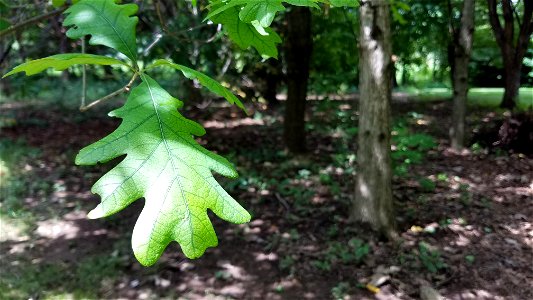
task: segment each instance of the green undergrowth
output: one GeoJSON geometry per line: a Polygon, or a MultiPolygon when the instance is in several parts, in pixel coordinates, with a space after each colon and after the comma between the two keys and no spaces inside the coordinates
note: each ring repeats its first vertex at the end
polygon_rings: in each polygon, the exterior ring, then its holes
{"type": "Polygon", "coordinates": [[[39,150],[29,146],[22,140],[0,139],[0,176],[2,179],[0,182],[0,215],[5,222],[4,218],[19,219],[26,219],[31,217],[31,212],[25,208],[23,198],[29,190],[41,191],[48,188],[32,171],[31,161],[37,158],[40,154],[39,150]]]}
{"type": "MultiPolygon", "coordinates": [[[[52,193],[65,189],[54,178],[40,175],[40,167],[44,167],[46,163],[42,159],[42,152],[38,149],[30,146],[23,140],[0,139],[0,241],[3,247],[19,250],[0,253],[0,299],[95,299],[109,292],[114,292],[116,280],[122,276],[127,264],[132,264],[128,246],[129,240],[127,236],[121,238],[114,243],[115,251],[111,254],[107,253],[76,257],[75,261],[62,260],[56,261],[43,258],[42,248],[55,241],[39,238],[35,231],[41,221],[53,222],[69,209],[58,203],[52,203],[52,193]]],[[[66,240],[61,243],[72,243],[66,240]]],[[[65,171],[57,170],[59,174],[65,171]]]]}
{"type": "Polygon", "coordinates": [[[25,260],[15,260],[18,264],[4,263],[3,271],[0,275],[0,299],[28,299],[32,298],[47,299],[95,299],[104,294],[115,289],[116,279],[123,275],[123,270],[128,262],[124,255],[120,256],[115,251],[112,255],[106,254],[85,257],[74,263],[54,262],[41,262],[36,264],[25,260]]]}

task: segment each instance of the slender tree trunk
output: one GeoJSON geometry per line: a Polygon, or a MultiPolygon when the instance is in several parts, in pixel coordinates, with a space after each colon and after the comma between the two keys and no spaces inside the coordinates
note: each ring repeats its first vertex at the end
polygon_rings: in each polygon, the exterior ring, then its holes
{"type": "Polygon", "coordinates": [[[360,81],[359,128],[357,157],[358,163],[352,217],[356,220],[368,223],[375,229],[390,237],[395,236],[395,220],[394,216],[391,180],[390,133],[391,70],[392,72],[390,25],[390,11],[388,1],[384,0],[365,0],[360,2],[360,81]]]}
{"type": "Polygon", "coordinates": [[[450,130],[451,144],[453,149],[460,150],[464,147],[465,135],[465,126],[466,106],[468,90],[468,65],[470,58],[473,41],[475,0],[464,0],[460,23],[460,27],[457,31],[453,27],[453,23],[450,24],[453,42],[453,65],[452,69],[453,101],[452,126],[450,130]]]}
{"type": "Polygon", "coordinates": [[[489,11],[489,20],[497,43],[500,49],[502,55],[504,67],[504,79],[505,91],[501,105],[502,108],[513,109],[515,108],[520,85],[520,76],[524,57],[530,42],[530,38],[533,31],[533,24],[532,20],[533,14],[533,0],[523,0],[523,10],[522,19],[518,20],[518,13],[513,5],[511,0],[501,0],[503,25],[501,23],[497,8],[497,0],[487,0],[489,11]],[[515,15],[518,22],[519,31],[517,39],[515,36],[515,15]]]}
{"type": "Polygon", "coordinates": [[[284,120],[284,140],[289,151],[295,153],[301,153],[305,151],[305,112],[309,71],[309,66],[312,48],[311,25],[311,13],[308,7],[292,7],[287,16],[286,56],[287,68],[287,82],[288,90],[284,120]]]}

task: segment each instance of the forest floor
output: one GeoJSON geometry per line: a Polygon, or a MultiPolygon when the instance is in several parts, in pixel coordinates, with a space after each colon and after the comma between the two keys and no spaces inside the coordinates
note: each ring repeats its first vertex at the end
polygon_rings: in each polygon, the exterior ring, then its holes
{"type": "Polygon", "coordinates": [[[186,260],[176,243],[171,244],[157,264],[148,268],[142,267],[134,258],[129,244],[133,225],[145,201],[140,200],[121,212],[107,219],[87,220],[86,213],[100,201],[90,191],[91,185],[111,166],[79,167],[74,165],[74,157],[79,149],[114,130],[119,121],[107,118],[103,107],[84,114],[30,104],[2,104],[0,111],[0,183],[2,188],[0,214],[0,299],[66,299],[70,298],[135,299],[177,298],[182,299],[419,299],[421,288],[431,287],[449,299],[533,299],[533,157],[487,146],[498,140],[496,125],[503,116],[485,109],[473,108],[467,122],[478,138],[467,151],[456,153],[448,149],[447,132],[450,116],[450,102],[440,101],[424,103],[394,102],[394,192],[400,241],[383,241],[366,227],[349,222],[350,201],[352,196],[357,124],[352,101],[324,101],[309,101],[308,154],[292,158],[283,149],[280,110],[264,111],[257,104],[255,114],[247,117],[236,109],[223,106],[189,110],[184,114],[202,122],[208,134],[199,140],[208,148],[228,157],[237,167],[241,177],[233,181],[220,178],[224,186],[254,216],[250,223],[242,225],[228,224],[211,215],[219,240],[219,247],[208,250],[201,259],[186,260]]]}

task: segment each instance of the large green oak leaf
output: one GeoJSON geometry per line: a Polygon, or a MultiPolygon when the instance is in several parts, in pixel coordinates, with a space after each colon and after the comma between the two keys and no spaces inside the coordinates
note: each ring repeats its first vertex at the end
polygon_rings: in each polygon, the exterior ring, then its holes
{"type": "Polygon", "coordinates": [[[62,25],[68,27],[72,26],[66,33],[69,38],[77,39],[87,35],[91,35],[89,42],[92,45],[103,45],[114,49],[124,54],[135,63],[137,58],[137,48],[135,30],[138,18],[134,16],[138,9],[137,5],[131,4],[118,5],[112,0],[81,0],[65,11],[66,17],[62,25]]]}
{"type": "Polygon", "coordinates": [[[80,64],[103,65],[119,65],[130,66],[121,60],[119,60],[105,56],[77,53],[70,53],[66,54],[60,54],[54,55],[44,58],[29,61],[18,66],[3,76],[6,77],[21,72],[26,72],[27,77],[41,72],[49,68],[53,68],[57,71],[62,71],[71,66],[80,64]]]}
{"type": "Polygon", "coordinates": [[[153,265],[170,242],[177,241],[188,258],[199,258],[208,247],[215,247],[218,242],[214,229],[207,214],[208,208],[224,220],[235,223],[244,223],[250,220],[250,216],[218,183],[212,175],[212,171],[231,178],[237,177],[237,173],[231,164],[226,159],[207,150],[195,141],[194,136],[201,136],[206,132],[200,125],[182,116],[177,110],[183,103],[172,97],[151,78],[145,74],[141,74],[142,83],[133,89],[124,106],[111,112],[110,116],[122,118],[122,123],[114,132],[81,150],[76,159],[76,164],[89,165],[106,162],[119,156],[126,155],[122,161],[94,184],[92,191],[101,196],[101,203],[88,214],[90,218],[104,217],[116,213],[141,197],[145,197],[145,204],[134,228],[132,238],[132,246],[135,256],[142,265],[153,265]]]}

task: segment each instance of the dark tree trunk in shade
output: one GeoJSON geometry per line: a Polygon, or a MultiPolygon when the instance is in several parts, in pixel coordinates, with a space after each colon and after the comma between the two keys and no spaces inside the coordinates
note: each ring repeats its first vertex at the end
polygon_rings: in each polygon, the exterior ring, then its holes
{"type": "Polygon", "coordinates": [[[489,20],[497,43],[500,49],[502,56],[504,68],[504,84],[505,90],[502,102],[500,106],[503,108],[512,109],[516,107],[520,84],[520,75],[523,63],[523,60],[530,42],[530,38],[533,31],[533,24],[532,20],[533,14],[533,0],[523,0],[523,11],[520,21],[516,8],[512,3],[512,0],[487,0],[489,11],[489,20]],[[503,20],[503,26],[500,20],[497,7],[498,2],[501,2],[502,11],[501,20],[503,20]],[[516,26],[519,31],[517,37],[515,36],[515,19],[519,26],[516,26]]]}
{"type": "Polygon", "coordinates": [[[284,120],[284,140],[289,151],[293,153],[300,153],[305,151],[305,114],[307,90],[309,74],[309,69],[312,47],[311,24],[311,13],[308,7],[292,7],[286,16],[287,20],[287,35],[285,38],[285,46],[287,73],[287,87],[288,89],[284,120]]]}
{"type": "Polygon", "coordinates": [[[393,68],[391,58],[390,10],[388,1],[380,0],[365,0],[360,2],[360,38],[359,43],[360,81],[359,126],[357,160],[357,173],[355,187],[355,196],[352,211],[352,216],[354,220],[368,223],[376,230],[388,237],[395,237],[395,220],[393,208],[391,159],[390,154],[390,127],[391,73],[393,68]]]}
{"type": "Polygon", "coordinates": [[[269,109],[277,107],[280,103],[277,97],[278,86],[279,87],[283,80],[283,76],[281,58],[276,59],[272,58],[265,62],[260,64],[258,68],[255,70],[254,74],[258,79],[258,89],[262,97],[265,99],[269,109]]]}
{"type": "MultiPolygon", "coordinates": [[[[466,106],[468,90],[468,66],[470,59],[473,40],[474,24],[475,0],[464,0],[461,15],[460,24],[459,28],[454,28],[452,18],[450,15],[450,30],[452,37],[452,44],[448,51],[452,51],[452,72],[453,98],[452,123],[450,130],[451,147],[459,151],[464,147],[465,135],[465,126],[466,106]]],[[[448,0],[449,5],[451,8],[451,0],[448,0]]]]}
{"type": "Polygon", "coordinates": [[[269,107],[270,108],[278,106],[279,102],[277,99],[277,90],[283,78],[281,68],[281,64],[279,58],[278,60],[274,59],[270,59],[267,63],[267,68],[265,76],[265,90],[263,96],[267,102],[269,107]]]}

